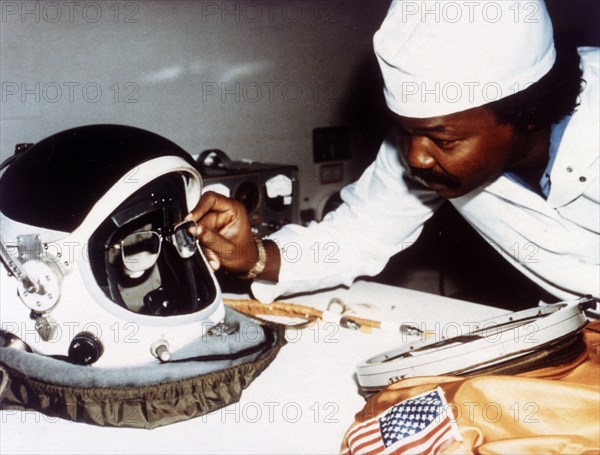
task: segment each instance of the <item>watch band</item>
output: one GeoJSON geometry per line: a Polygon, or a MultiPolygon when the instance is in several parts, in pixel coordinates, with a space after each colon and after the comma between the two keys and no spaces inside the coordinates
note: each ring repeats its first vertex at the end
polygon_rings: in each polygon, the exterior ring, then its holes
{"type": "Polygon", "coordinates": [[[240,278],[245,279],[253,279],[265,269],[267,256],[265,247],[262,240],[262,239],[255,237],[254,238],[258,251],[258,260],[250,270],[244,275],[240,276],[240,278]]]}

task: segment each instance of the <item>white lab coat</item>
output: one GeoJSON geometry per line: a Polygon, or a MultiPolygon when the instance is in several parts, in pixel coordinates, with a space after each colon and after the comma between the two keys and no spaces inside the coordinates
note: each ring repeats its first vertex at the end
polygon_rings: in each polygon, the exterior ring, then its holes
{"type": "MultiPolygon", "coordinates": [[[[505,176],[451,202],[467,221],[512,264],[529,278],[558,298],[567,299],[587,294],[600,298],[600,189],[599,185],[600,125],[599,69],[600,49],[582,48],[580,52],[586,82],[577,111],[568,120],[551,173],[551,189],[547,200],[505,176]]],[[[256,298],[268,302],[281,295],[320,289],[341,284],[350,285],[355,278],[362,275],[375,275],[382,270],[390,257],[413,243],[421,232],[423,224],[443,201],[434,193],[408,178],[397,152],[398,143],[392,131],[383,143],[375,160],[357,182],[342,190],[343,205],[319,222],[308,226],[288,225],[271,236],[281,248],[282,260],[278,284],[255,281],[251,288],[256,298]]]]}

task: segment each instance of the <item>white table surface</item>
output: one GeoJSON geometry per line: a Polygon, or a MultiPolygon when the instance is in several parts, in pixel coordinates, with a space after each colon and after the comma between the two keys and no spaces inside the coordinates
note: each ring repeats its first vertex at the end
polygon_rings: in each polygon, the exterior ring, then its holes
{"type": "MultiPolygon", "coordinates": [[[[174,453],[182,454],[253,453],[287,454],[292,453],[315,454],[338,453],[343,435],[366,402],[358,390],[355,374],[356,365],[370,357],[406,342],[413,342],[419,338],[375,329],[370,333],[341,328],[334,323],[322,321],[300,331],[287,330],[288,344],[283,347],[273,362],[243,393],[240,401],[208,415],[152,430],[120,428],[105,428],[48,417],[35,412],[0,411],[0,451],[1,455],[16,453],[97,454],[120,453],[143,454],[174,453]]],[[[466,331],[472,323],[507,312],[500,309],[405,289],[358,281],[349,289],[344,288],[292,298],[293,302],[325,309],[331,297],[339,298],[347,305],[362,309],[362,315],[376,319],[393,319],[434,330],[437,336],[454,336],[460,330],[466,331]],[[365,310],[362,304],[372,307],[365,310]]]]}

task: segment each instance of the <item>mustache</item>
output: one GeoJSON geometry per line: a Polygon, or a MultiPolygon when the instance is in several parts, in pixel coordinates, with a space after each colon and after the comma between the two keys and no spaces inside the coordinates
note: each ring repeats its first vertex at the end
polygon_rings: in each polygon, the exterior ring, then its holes
{"type": "Polygon", "coordinates": [[[417,168],[410,166],[411,175],[415,178],[420,180],[426,183],[441,184],[451,189],[455,189],[459,187],[460,183],[456,180],[448,176],[448,175],[436,172],[430,169],[417,168]]]}

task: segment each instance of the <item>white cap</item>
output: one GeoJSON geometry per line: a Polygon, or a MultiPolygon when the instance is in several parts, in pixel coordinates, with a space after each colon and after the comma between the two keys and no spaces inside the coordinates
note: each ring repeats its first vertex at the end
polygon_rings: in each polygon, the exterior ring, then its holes
{"type": "Polygon", "coordinates": [[[424,118],[445,115],[484,105],[523,90],[546,74],[554,64],[555,56],[552,25],[544,2],[539,0],[516,1],[428,1],[394,0],[381,27],[374,36],[374,47],[384,78],[386,103],[392,111],[405,117],[424,118]]]}

